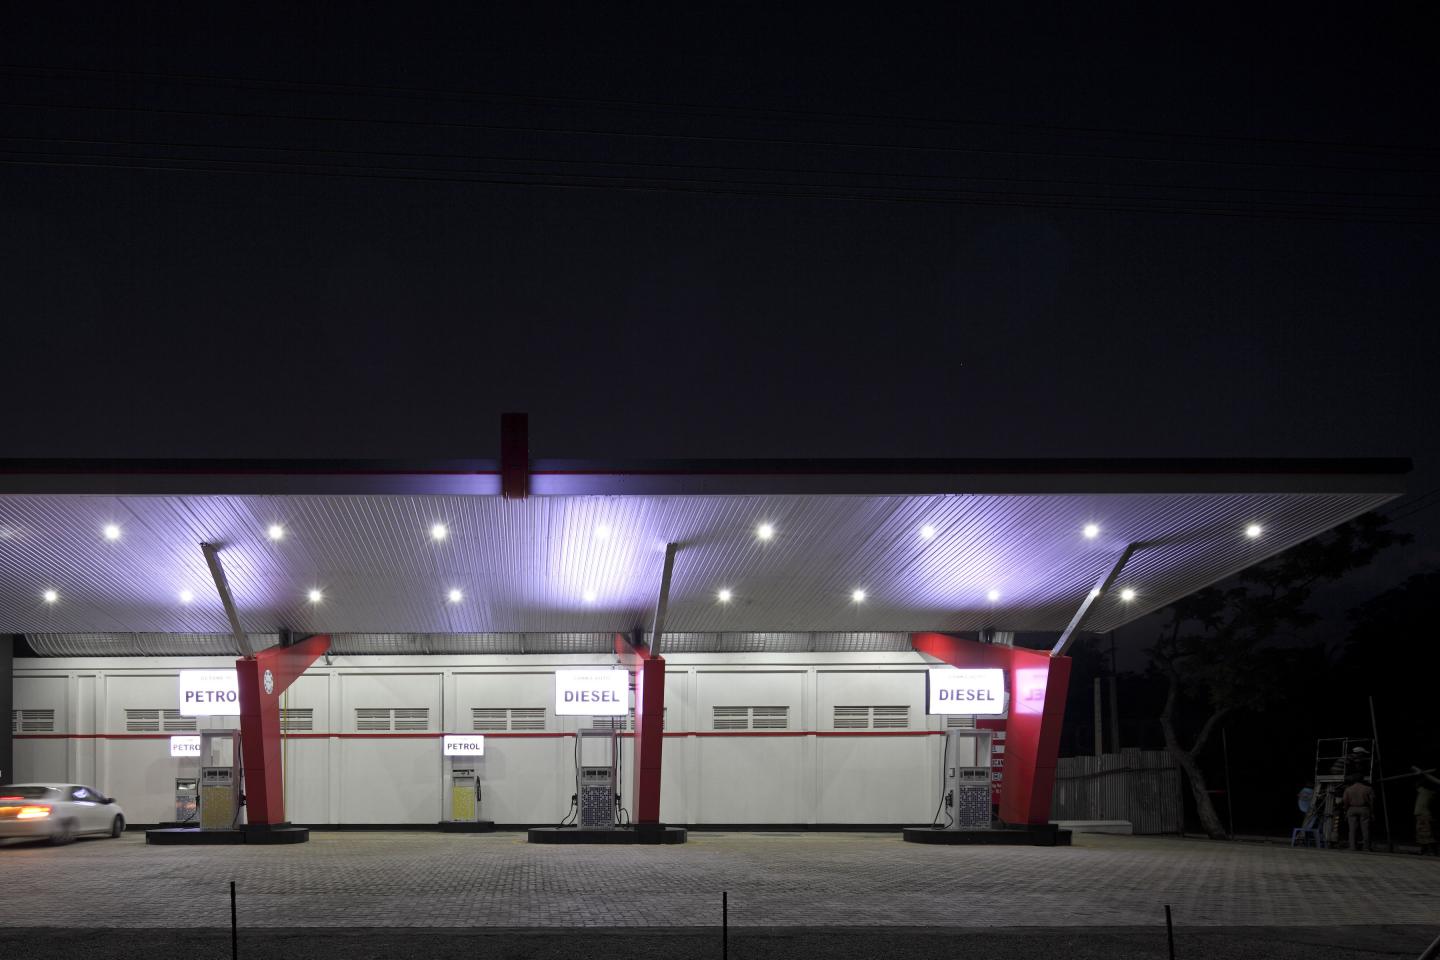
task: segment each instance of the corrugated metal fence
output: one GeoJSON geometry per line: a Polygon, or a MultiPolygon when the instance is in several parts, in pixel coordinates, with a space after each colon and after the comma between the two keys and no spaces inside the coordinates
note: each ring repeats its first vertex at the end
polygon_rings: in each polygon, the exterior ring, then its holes
{"type": "Polygon", "coordinates": [[[1129,820],[1136,834],[1179,833],[1183,831],[1183,810],[1181,773],[1168,752],[1124,749],[1118,753],[1060,758],[1057,767],[1052,820],[1129,820]]]}

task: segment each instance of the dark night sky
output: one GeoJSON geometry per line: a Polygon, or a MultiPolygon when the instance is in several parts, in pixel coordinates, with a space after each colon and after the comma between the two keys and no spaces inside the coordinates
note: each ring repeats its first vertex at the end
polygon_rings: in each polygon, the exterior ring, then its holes
{"type": "MultiPolygon", "coordinates": [[[[1416,494],[1440,484],[1434,379],[1439,250],[1434,35],[1413,8],[1313,3],[1294,15],[1133,4],[1104,12],[1054,2],[1016,12],[942,3],[914,9],[729,4],[705,14],[682,4],[612,5],[344,4],[299,13],[290,5],[98,5],[40,4],[0,30],[0,244],[7,413],[0,421],[0,456],[494,456],[499,410],[529,410],[536,456],[1414,456],[1416,494]]],[[[1388,582],[1440,559],[1437,510],[1404,521],[1423,536],[1372,576],[1388,582]]]]}

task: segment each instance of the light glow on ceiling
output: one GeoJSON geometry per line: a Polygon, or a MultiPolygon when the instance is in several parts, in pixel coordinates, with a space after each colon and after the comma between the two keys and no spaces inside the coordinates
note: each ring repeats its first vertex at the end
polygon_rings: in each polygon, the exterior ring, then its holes
{"type": "Polygon", "coordinates": [[[861,589],[857,589],[852,592],[852,601],[857,604],[862,603],[866,600],[867,595],[865,590],[861,589]]]}
{"type": "Polygon", "coordinates": [[[194,593],[187,589],[179,592],[179,599],[182,604],[188,604],[194,601],[194,593]]]}
{"type": "Polygon", "coordinates": [[[448,591],[447,598],[450,603],[457,604],[463,600],[463,594],[461,590],[457,588],[453,588],[448,591]]]}
{"type": "Polygon", "coordinates": [[[321,602],[323,599],[323,594],[321,590],[313,588],[309,590],[307,595],[309,602],[313,604],[321,602]]]}
{"type": "Polygon", "coordinates": [[[1001,594],[999,590],[993,589],[987,593],[987,598],[991,603],[998,602],[1001,598],[1001,594]]]}
{"type": "Polygon", "coordinates": [[[1245,535],[1251,539],[1258,539],[1264,532],[1263,527],[1257,523],[1252,523],[1247,526],[1245,530],[1245,535]]]}
{"type": "Polygon", "coordinates": [[[934,538],[936,534],[936,529],[933,525],[925,524],[920,528],[920,535],[922,539],[929,540],[934,538]]]}
{"type": "Polygon", "coordinates": [[[1092,523],[1087,523],[1083,529],[1083,535],[1088,539],[1094,539],[1099,535],[1100,531],[1098,524],[1092,523]]]}
{"type": "Polygon", "coordinates": [[[105,539],[112,541],[118,540],[121,535],[121,530],[119,526],[113,523],[105,525],[103,532],[105,539]]]}
{"type": "Polygon", "coordinates": [[[43,598],[46,603],[52,604],[57,602],[59,598],[58,592],[53,589],[48,589],[43,592],[43,598]]]}
{"type": "Polygon", "coordinates": [[[587,588],[583,594],[583,598],[586,603],[594,603],[599,595],[594,588],[587,588]]]}
{"type": "Polygon", "coordinates": [[[283,526],[279,524],[271,524],[267,530],[267,535],[270,540],[275,541],[281,540],[285,535],[285,530],[283,526]]]}
{"type": "Polygon", "coordinates": [[[430,529],[430,535],[432,539],[438,542],[446,539],[448,535],[448,527],[442,523],[434,523],[430,529]]]}
{"type": "Polygon", "coordinates": [[[600,524],[595,527],[594,533],[595,539],[604,540],[609,538],[612,531],[610,526],[606,524],[600,524]]]}
{"type": "Polygon", "coordinates": [[[756,535],[760,540],[765,541],[771,540],[774,537],[775,529],[773,525],[767,522],[759,525],[756,530],[756,535]]]}
{"type": "Polygon", "coordinates": [[[1136,597],[1136,591],[1131,588],[1125,588],[1121,590],[1120,595],[1121,600],[1125,602],[1132,602],[1136,597]]]}
{"type": "Polygon", "coordinates": [[[733,595],[731,590],[727,588],[718,591],[717,597],[720,603],[729,603],[731,600],[733,595]]]}

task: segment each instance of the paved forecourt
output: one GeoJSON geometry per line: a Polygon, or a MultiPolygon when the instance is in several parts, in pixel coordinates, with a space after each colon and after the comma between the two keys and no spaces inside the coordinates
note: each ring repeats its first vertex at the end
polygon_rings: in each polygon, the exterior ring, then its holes
{"type": "Polygon", "coordinates": [[[216,927],[229,925],[228,883],[236,880],[242,927],[710,927],[719,922],[721,891],[729,892],[730,923],[736,927],[832,926],[1119,927],[1156,925],[1170,903],[1179,926],[1316,926],[1440,923],[1440,859],[1172,839],[1078,836],[1069,848],[931,846],[904,843],[894,834],[695,834],[685,847],[528,845],[521,834],[316,833],[309,844],[277,847],[153,847],[137,836],[62,846],[10,845],[0,850],[5,892],[0,927],[216,927]]]}

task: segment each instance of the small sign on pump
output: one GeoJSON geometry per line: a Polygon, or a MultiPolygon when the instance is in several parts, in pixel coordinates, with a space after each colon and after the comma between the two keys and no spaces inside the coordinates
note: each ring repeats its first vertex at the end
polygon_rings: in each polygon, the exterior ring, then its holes
{"type": "Polygon", "coordinates": [[[555,671],[556,715],[622,715],[627,713],[629,708],[628,672],[621,670],[564,669],[555,671]]]}
{"type": "Polygon", "coordinates": [[[931,714],[956,714],[972,716],[990,716],[1003,714],[1006,708],[1004,670],[997,668],[968,669],[949,667],[930,668],[927,673],[928,703],[927,712],[931,714]]]}

